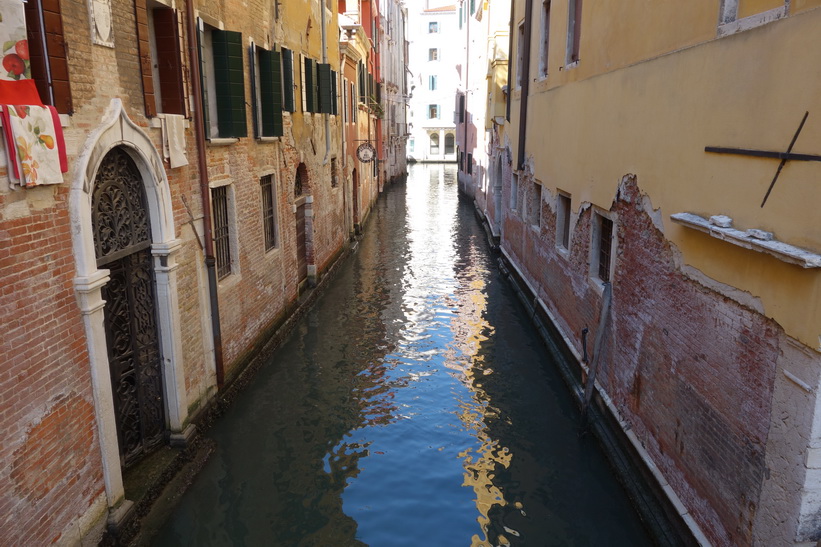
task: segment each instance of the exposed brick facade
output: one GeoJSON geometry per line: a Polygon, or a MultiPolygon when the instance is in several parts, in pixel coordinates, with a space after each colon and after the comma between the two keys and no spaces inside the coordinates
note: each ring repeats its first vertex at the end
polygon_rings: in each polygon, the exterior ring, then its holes
{"type": "MultiPolygon", "coordinates": [[[[10,191],[4,165],[0,170],[0,343],[0,492],[0,544],[25,545],[95,541],[105,524],[108,511],[123,501],[110,396],[97,388],[110,381],[107,368],[96,366],[107,358],[101,311],[95,299],[101,288],[79,288],[105,278],[103,270],[91,271],[82,250],[93,244],[77,212],[87,211],[88,190],[94,186],[83,166],[94,167],[108,147],[122,145],[133,151],[149,192],[157,192],[147,206],[156,245],[158,225],[170,227],[154,261],[156,276],[167,279],[175,300],[158,289],[158,298],[175,304],[160,335],[171,352],[162,361],[177,366],[182,428],[217,392],[207,273],[204,263],[204,208],[192,109],[189,101],[184,141],[188,165],[172,169],[162,158],[163,131],[159,118],[146,118],[133,2],[114,0],[111,5],[112,48],[93,43],[87,2],[60,1],[67,46],[73,113],[63,119],[69,166],[62,185],[10,191]],[[101,124],[120,101],[123,115],[112,126],[126,128],[122,142],[104,142],[100,136],[108,130],[101,124]],[[163,255],[163,244],[174,248],[172,260],[163,255]],[[173,263],[172,274],[162,270],[169,259],[173,263]]],[[[226,378],[236,375],[254,347],[292,310],[298,296],[294,179],[297,167],[304,163],[307,175],[303,196],[309,197],[307,260],[313,280],[320,279],[342,253],[354,229],[352,173],[357,164],[350,144],[343,162],[341,116],[301,112],[297,88],[297,112],[284,114],[284,137],[259,141],[252,136],[251,109],[247,109],[248,136],[231,143],[208,144],[204,153],[210,187],[228,184],[231,190],[232,273],[221,279],[217,288],[226,378]],[[265,249],[260,178],[272,174],[276,190],[277,243],[273,249],[265,249]],[[331,160],[335,157],[340,183],[332,186],[331,160]]],[[[319,11],[309,7],[281,6],[279,19],[274,18],[272,3],[257,1],[241,5],[202,1],[196,5],[201,15],[242,33],[244,49],[251,39],[269,48],[279,45],[321,60],[319,11]],[[305,21],[312,20],[313,35],[305,35],[305,21]]],[[[361,172],[356,222],[361,222],[378,194],[375,176],[361,172]]],[[[177,2],[184,70],[181,76],[187,97],[192,96],[185,3],[177,2]]],[[[334,16],[327,23],[328,40],[327,61],[341,74],[336,22],[334,16]]],[[[350,136],[368,135],[368,116],[363,112],[350,136]]],[[[250,105],[251,83],[246,55],[244,60],[246,101],[250,105]]]]}
{"type": "MultiPolygon", "coordinates": [[[[605,337],[597,380],[616,404],[665,477],[711,540],[717,544],[751,544],[752,531],[766,469],[765,456],[781,330],[773,321],[684,275],[676,265],[673,248],[653,221],[649,200],[641,194],[635,176],[626,176],[609,210],[617,229],[611,317],[605,337]]],[[[583,204],[574,225],[569,253],[557,250],[552,196],[543,195],[541,226],[537,231],[520,213],[535,206],[532,178],[519,178],[519,212],[505,216],[503,249],[525,275],[581,356],[581,330],[590,328],[588,351],[592,354],[603,293],[591,275],[593,208],[583,204]]]]}

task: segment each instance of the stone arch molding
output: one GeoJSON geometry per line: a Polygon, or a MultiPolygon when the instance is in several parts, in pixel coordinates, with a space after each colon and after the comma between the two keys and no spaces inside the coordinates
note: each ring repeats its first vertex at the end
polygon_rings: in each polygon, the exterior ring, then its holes
{"type": "Polygon", "coordinates": [[[127,116],[120,99],[113,99],[103,115],[100,124],[88,136],[78,156],[72,173],[69,206],[73,248],[77,275],[74,280],[75,291],[83,319],[91,368],[96,417],[100,439],[106,495],[113,514],[123,511],[124,494],[104,324],[104,304],[101,290],[109,280],[109,270],[97,268],[92,229],[92,192],[95,178],[102,160],[113,148],[120,148],[131,156],[138,168],[144,185],[152,237],[151,251],[154,261],[157,316],[163,360],[163,373],[167,418],[172,439],[185,439],[190,432],[184,430],[188,420],[182,357],[176,274],[176,255],[182,243],[176,238],[170,190],[162,159],[148,135],[127,116]]]}

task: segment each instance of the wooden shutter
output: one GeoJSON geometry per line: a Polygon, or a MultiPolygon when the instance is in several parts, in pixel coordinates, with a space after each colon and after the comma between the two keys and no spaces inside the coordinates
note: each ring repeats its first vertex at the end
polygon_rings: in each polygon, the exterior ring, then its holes
{"type": "Polygon", "coordinates": [[[306,69],[305,71],[306,58],[300,54],[300,76],[301,98],[301,108],[303,112],[309,111],[307,103],[308,97],[306,92],[307,88],[306,83],[306,69]]]}
{"type": "Polygon", "coordinates": [[[24,4],[31,69],[31,77],[35,80],[41,99],[44,103],[54,106],[59,113],[71,114],[73,110],[69,80],[69,76],[60,5],[59,0],[30,0],[24,4]]]}
{"type": "Polygon", "coordinates": [[[197,40],[200,68],[200,84],[201,96],[204,133],[206,138],[211,138],[209,114],[209,101],[214,99],[208,97],[206,77],[206,68],[204,65],[204,59],[205,53],[204,48],[205,38],[204,33],[205,33],[202,19],[197,18],[197,40]]]}
{"type": "Polygon", "coordinates": [[[281,60],[279,52],[259,49],[260,95],[262,125],[261,132],[262,136],[283,136],[281,76],[281,60]]]}
{"type": "Polygon", "coordinates": [[[331,115],[338,115],[338,108],[339,98],[338,93],[337,72],[331,70],[331,92],[332,104],[331,115]]]}
{"type": "Polygon", "coordinates": [[[315,63],[312,59],[305,57],[303,65],[304,70],[303,87],[304,107],[304,111],[309,112],[317,112],[317,107],[315,99],[316,95],[315,91],[316,85],[315,76],[316,72],[314,68],[315,63]]]}
{"type": "Polygon", "coordinates": [[[155,8],[152,13],[153,17],[159,81],[160,87],[161,113],[186,115],[186,107],[182,71],[182,61],[179,32],[179,19],[177,10],[169,8],[155,8]]]}
{"type": "Polygon", "coordinates": [[[330,64],[317,64],[319,96],[319,106],[318,111],[327,114],[331,114],[333,110],[332,83],[332,72],[330,64]]]}
{"type": "Polygon", "coordinates": [[[281,52],[282,62],[282,84],[283,106],[284,110],[291,112],[295,112],[294,82],[293,65],[293,52],[286,48],[282,48],[281,52]]]}
{"type": "Polygon", "coordinates": [[[157,112],[154,88],[151,53],[150,50],[150,36],[146,4],[146,0],[136,0],[134,5],[136,24],[139,60],[146,116],[151,117],[156,116],[157,112]]]}
{"type": "Polygon", "coordinates": [[[244,76],[243,68],[242,37],[241,32],[216,30],[212,31],[212,39],[217,108],[218,124],[220,137],[247,137],[247,125],[245,103],[244,76]]]}
{"type": "Polygon", "coordinates": [[[256,63],[257,49],[255,43],[249,44],[249,72],[251,91],[252,119],[253,137],[258,138],[263,135],[260,128],[261,112],[260,110],[262,98],[258,100],[257,93],[260,83],[256,81],[256,63]]]}
{"type": "Polygon", "coordinates": [[[575,0],[574,5],[573,38],[573,48],[571,54],[571,62],[575,62],[579,60],[580,46],[581,22],[582,10],[582,0],[575,0]]]}

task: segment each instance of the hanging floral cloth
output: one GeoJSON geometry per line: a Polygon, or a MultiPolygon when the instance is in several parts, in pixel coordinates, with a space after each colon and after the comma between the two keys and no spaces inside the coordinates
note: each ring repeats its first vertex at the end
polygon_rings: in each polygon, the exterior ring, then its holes
{"type": "Polygon", "coordinates": [[[9,177],[13,185],[31,187],[46,184],[58,184],[63,182],[62,173],[67,172],[67,162],[64,139],[59,117],[54,107],[38,105],[3,105],[2,119],[9,169],[9,177]]]}

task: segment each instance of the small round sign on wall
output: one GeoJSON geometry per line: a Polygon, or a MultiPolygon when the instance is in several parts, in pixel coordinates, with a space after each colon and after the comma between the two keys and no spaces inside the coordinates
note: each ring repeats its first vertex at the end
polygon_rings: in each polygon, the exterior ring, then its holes
{"type": "Polygon", "coordinates": [[[357,149],[357,156],[360,161],[366,163],[372,162],[376,154],[376,151],[373,145],[367,142],[360,145],[357,149]]]}

